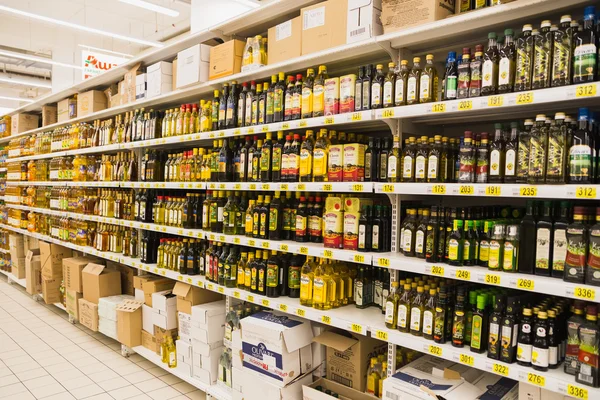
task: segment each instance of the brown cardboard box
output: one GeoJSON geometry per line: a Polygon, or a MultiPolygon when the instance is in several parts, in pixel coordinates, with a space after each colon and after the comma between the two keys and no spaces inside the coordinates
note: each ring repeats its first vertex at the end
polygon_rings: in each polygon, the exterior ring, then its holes
{"type": "Polygon", "coordinates": [[[134,277],[138,275],[138,270],[121,264],[114,263],[109,261],[107,264],[108,267],[115,269],[120,272],[121,276],[121,293],[134,296],[135,295],[134,288],[134,277]]]}
{"type": "Polygon", "coordinates": [[[37,294],[42,292],[41,264],[40,249],[35,249],[29,251],[26,257],[25,267],[26,271],[26,292],[32,295],[37,294]]]}
{"type": "Polygon", "coordinates": [[[297,17],[269,29],[268,32],[268,64],[273,64],[285,61],[302,55],[302,21],[301,17],[297,17]]]}
{"type": "Polygon", "coordinates": [[[171,336],[174,340],[176,339],[178,334],[178,330],[176,329],[167,330],[159,327],[158,326],[154,326],[154,336],[156,340],[158,349],[157,352],[160,352],[160,348],[163,341],[165,341],[167,336],[171,336]]]}
{"type": "Polygon", "coordinates": [[[219,78],[235,74],[241,72],[241,66],[245,42],[235,39],[210,48],[209,80],[213,80],[219,78]]]}
{"type": "Polygon", "coordinates": [[[147,274],[149,275],[135,276],[133,278],[133,285],[134,289],[138,289],[142,291],[143,291],[143,284],[147,282],[158,280],[161,280],[166,279],[155,275],[153,275],[147,274]]]}
{"type": "Polygon", "coordinates": [[[107,108],[111,108],[117,105],[117,97],[119,94],[119,87],[118,83],[114,83],[106,89],[103,92],[106,97],[107,103],[107,108]]]}
{"type": "Polygon", "coordinates": [[[335,381],[337,377],[344,377],[342,383],[347,386],[360,391],[364,390],[367,378],[367,374],[368,364],[372,356],[385,353],[387,350],[387,344],[378,340],[360,335],[355,335],[346,331],[335,329],[336,330],[325,331],[320,336],[315,337],[313,341],[327,346],[326,354],[327,378],[335,381]]]}
{"type": "Polygon", "coordinates": [[[64,122],[69,120],[69,99],[65,99],[57,103],[57,116],[58,122],[64,122]]]}
{"type": "Polygon", "coordinates": [[[175,58],[172,63],[172,70],[173,68],[172,75],[172,87],[174,91],[177,87],[177,68],[178,60],[179,59],[175,58]]]}
{"type": "Polygon", "coordinates": [[[24,247],[24,236],[20,234],[10,234],[9,239],[9,246],[11,257],[11,259],[15,259],[25,257],[26,253],[24,247]]]}
{"type": "Polygon", "coordinates": [[[138,63],[127,72],[124,77],[124,91],[119,90],[119,92],[123,96],[122,103],[125,104],[135,101],[136,91],[136,76],[141,73],[140,69],[141,67],[141,63],[138,63]]]}
{"type": "Polygon", "coordinates": [[[79,301],[82,297],[82,293],[78,292],[74,290],[69,290],[65,290],[66,303],[66,307],[68,314],[72,316],[75,320],[79,320],[79,301]]]}
{"type": "Polygon", "coordinates": [[[118,104],[116,99],[113,106],[127,104],[126,87],[125,80],[123,80],[118,83],[118,91],[119,95],[118,104]]]}
{"type": "Polygon", "coordinates": [[[98,305],[94,303],[88,301],[81,297],[78,301],[79,305],[79,323],[93,331],[98,331],[98,305]]]}
{"type": "Polygon", "coordinates": [[[39,115],[20,113],[21,114],[16,114],[11,117],[11,134],[13,135],[35,129],[39,127],[40,118],[39,115]]]}
{"type": "Polygon", "coordinates": [[[83,269],[82,273],[83,289],[84,299],[93,303],[98,304],[99,298],[104,297],[121,294],[121,287],[120,274],[118,271],[109,269],[101,264],[90,263],[83,269]]]}
{"type": "Polygon", "coordinates": [[[302,55],[304,55],[342,45],[346,43],[347,17],[347,13],[348,7],[347,0],[329,0],[309,7],[301,8],[302,26],[302,37],[301,41],[302,55]]]}
{"type": "Polygon", "coordinates": [[[52,304],[60,302],[61,298],[60,293],[60,287],[62,279],[58,278],[54,279],[46,279],[42,278],[42,295],[43,299],[46,304],[52,304]]]}
{"type": "Polygon", "coordinates": [[[25,279],[26,277],[26,258],[19,258],[17,259],[11,259],[11,273],[18,279],[25,279]]]}
{"type": "MultiPolygon", "coordinates": [[[[25,254],[26,254],[31,250],[39,250],[39,239],[33,237],[25,236],[24,239],[24,246],[25,254]]],[[[39,255],[39,251],[38,254],[36,255],[39,255]]]]}
{"type": "Polygon", "coordinates": [[[72,290],[83,293],[82,276],[82,270],[90,263],[97,262],[97,259],[86,257],[73,257],[71,258],[65,258],[62,260],[63,264],[64,274],[64,281],[66,289],[72,290]]]}
{"type": "Polygon", "coordinates": [[[383,25],[384,34],[401,30],[410,27],[443,19],[454,14],[455,8],[455,0],[445,0],[441,1],[435,0],[383,0],[382,7],[381,21],[383,25]]]}
{"type": "Polygon", "coordinates": [[[175,282],[168,278],[163,278],[156,280],[151,280],[143,283],[143,290],[145,298],[145,304],[150,307],[152,307],[152,294],[158,292],[169,290],[173,289],[175,282]]]}
{"type": "Polygon", "coordinates": [[[142,339],[141,335],[142,329],[142,302],[133,300],[125,300],[116,307],[117,315],[117,336],[119,342],[129,347],[134,347],[142,344],[142,339]]]}
{"type": "Polygon", "coordinates": [[[103,110],[107,108],[107,97],[103,91],[95,90],[91,90],[78,95],[77,104],[77,116],[80,117],[99,111],[103,110]]]}
{"type": "Polygon", "coordinates": [[[156,337],[152,334],[142,330],[141,334],[142,346],[158,354],[160,353],[160,347],[157,342],[156,337]]]}
{"type": "Polygon", "coordinates": [[[172,293],[177,295],[177,311],[189,314],[192,314],[191,308],[195,305],[217,301],[222,300],[222,296],[218,293],[198,288],[182,282],[177,282],[174,287],[172,293]]]}
{"type": "Polygon", "coordinates": [[[303,385],[302,391],[303,393],[303,400],[331,400],[329,395],[325,394],[325,390],[329,390],[338,394],[340,398],[356,400],[373,400],[373,396],[362,391],[356,390],[330,380],[324,378],[320,378],[309,385],[303,385]],[[321,387],[323,390],[317,390],[316,387],[321,387]]]}
{"type": "Polygon", "coordinates": [[[42,126],[46,126],[52,124],[54,124],[58,122],[58,117],[57,112],[58,110],[57,106],[45,105],[43,106],[42,107],[42,126]]]}
{"type": "Polygon", "coordinates": [[[42,277],[45,279],[63,278],[63,273],[62,262],[63,258],[71,257],[72,253],[71,249],[55,244],[44,242],[40,242],[42,277]]]}

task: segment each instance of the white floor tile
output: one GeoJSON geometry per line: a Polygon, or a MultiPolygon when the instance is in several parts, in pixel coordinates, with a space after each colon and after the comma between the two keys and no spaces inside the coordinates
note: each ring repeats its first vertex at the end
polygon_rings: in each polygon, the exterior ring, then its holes
{"type": "Polygon", "coordinates": [[[59,379],[59,381],[67,390],[72,391],[72,390],[86,386],[93,385],[94,383],[91,379],[86,376],[82,377],[63,381],[59,379]]]}
{"type": "Polygon", "coordinates": [[[46,375],[48,376],[44,376],[28,380],[22,383],[30,390],[41,387],[53,384],[58,384],[58,383],[52,376],[46,375]]]}
{"type": "Polygon", "coordinates": [[[146,371],[142,371],[131,374],[125,375],[124,378],[133,384],[149,380],[154,378],[154,376],[146,371]]]}
{"type": "Polygon", "coordinates": [[[131,383],[121,377],[117,377],[117,378],[106,380],[99,382],[96,383],[101,387],[107,392],[116,389],[131,385],[131,383]]]}
{"type": "Polygon", "coordinates": [[[3,360],[8,367],[11,367],[23,364],[35,362],[33,358],[26,354],[25,355],[21,355],[16,357],[8,358],[10,359],[3,360]]]}
{"type": "Polygon", "coordinates": [[[181,382],[176,384],[172,385],[172,387],[180,392],[180,393],[184,394],[192,392],[198,389],[196,387],[191,385],[186,382],[181,382]]]}
{"type": "Polygon", "coordinates": [[[138,372],[144,372],[144,370],[133,363],[127,363],[129,364],[117,367],[110,368],[113,370],[118,374],[122,376],[128,375],[131,374],[138,372]]]}
{"type": "Polygon", "coordinates": [[[123,387],[115,390],[109,391],[108,394],[112,396],[115,400],[122,400],[129,399],[134,396],[143,395],[143,392],[131,384],[130,386],[123,387]]]}
{"type": "Polygon", "coordinates": [[[88,374],[88,377],[97,383],[103,381],[105,381],[111,379],[117,378],[119,376],[113,371],[109,370],[105,370],[100,372],[88,374]]]}
{"type": "Polygon", "coordinates": [[[7,386],[20,382],[20,379],[15,375],[9,375],[0,379],[0,388],[3,387],[7,386]]]}
{"type": "Polygon", "coordinates": [[[41,377],[48,375],[48,372],[43,368],[33,368],[35,369],[31,369],[24,371],[16,373],[15,374],[20,380],[21,381],[25,381],[36,378],[41,377]]]}
{"type": "Polygon", "coordinates": [[[0,397],[12,395],[19,393],[28,392],[27,388],[21,383],[14,383],[9,385],[1,387],[0,388],[0,397]]]}
{"type": "Polygon", "coordinates": [[[159,379],[154,378],[152,379],[135,384],[135,386],[141,390],[146,393],[152,391],[162,388],[167,387],[167,384],[159,380],[159,379]]]}
{"type": "Polygon", "coordinates": [[[81,387],[76,389],[70,390],[70,393],[78,400],[93,396],[102,393],[104,393],[104,390],[96,384],[91,384],[93,385],[89,385],[81,387]]]}
{"type": "Polygon", "coordinates": [[[29,363],[25,363],[12,366],[10,368],[11,371],[16,374],[16,373],[26,371],[32,369],[38,368],[42,367],[38,364],[39,363],[33,362],[29,363]]]}
{"type": "Polygon", "coordinates": [[[145,394],[140,394],[142,395],[135,396],[127,400],[152,400],[152,398],[145,394]]]}
{"type": "Polygon", "coordinates": [[[184,395],[193,400],[205,400],[206,398],[206,393],[200,390],[195,390],[195,391],[187,393],[184,395]]]}
{"type": "Polygon", "coordinates": [[[53,395],[61,393],[67,393],[64,387],[58,383],[54,383],[52,384],[35,388],[29,388],[30,392],[38,399],[41,399],[53,395]]]}
{"type": "Polygon", "coordinates": [[[44,397],[44,400],[75,400],[75,396],[74,398],[70,393],[66,392],[61,392],[63,393],[56,394],[48,397],[44,397]]]}
{"type": "Polygon", "coordinates": [[[36,400],[36,398],[29,392],[21,392],[23,393],[19,393],[11,395],[5,396],[1,396],[2,400],[36,400]]]}
{"type": "Polygon", "coordinates": [[[173,375],[169,374],[162,376],[158,379],[162,379],[161,380],[169,385],[173,385],[181,382],[183,381],[179,378],[173,375]]]}
{"type": "Polygon", "coordinates": [[[160,377],[169,374],[166,370],[160,367],[155,367],[145,370],[148,372],[153,375],[157,377],[160,377]]]}
{"type": "Polygon", "coordinates": [[[86,400],[113,400],[113,398],[109,395],[106,393],[101,393],[103,394],[98,394],[90,397],[86,397],[86,400]]]}
{"type": "Polygon", "coordinates": [[[149,396],[154,400],[162,400],[171,399],[173,398],[182,395],[178,391],[170,387],[165,387],[160,389],[145,393],[149,396]]]}

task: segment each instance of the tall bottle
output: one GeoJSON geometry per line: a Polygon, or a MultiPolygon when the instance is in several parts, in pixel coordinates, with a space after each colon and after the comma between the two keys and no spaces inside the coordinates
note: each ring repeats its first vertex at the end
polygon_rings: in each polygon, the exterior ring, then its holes
{"type": "Polygon", "coordinates": [[[375,74],[371,83],[371,108],[374,109],[383,108],[383,90],[385,78],[385,74],[383,72],[383,64],[377,64],[375,74]]]}
{"type": "Polygon", "coordinates": [[[452,100],[457,98],[458,90],[458,66],[456,60],[456,52],[452,51],[448,53],[448,57],[446,62],[443,89],[443,100],[452,100]]]}
{"type": "Polygon", "coordinates": [[[422,72],[420,64],[421,60],[420,57],[413,57],[413,66],[408,75],[407,81],[406,92],[406,104],[410,105],[419,103],[420,95],[420,88],[421,74],[422,72]]]}
{"type": "MultiPolygon", "coordinates": [[[[526,213],[522,220],[519,228],[520,240],[523,243],[537,243],[536,237],[537,233],[535,217],[533,211],[534,204],[533,201],[528,201],[526,205],[526,213]]],[[[518,272],[528,274],[534,274],[536,248],[533,246],[521,246],[518,256],[518,272]]]]}
{"type": "Polygon", "coordinates": [[[598,40],[595,23],[596,19],[596,10],[594,6],[587,6],[584,11],[584,15],[583,26],[573,32],[573,84],[591,82],[596,79],[597,69],[597,50],[598,40]]]}
{"type": "Polygon", "coordinates": [[[318,69],[318,76],[314,79],[313,90],[313,97],[312,116],[315,117],[324,116],[325,98],[325,81],[328,77],[327,69],[325,65],[320,65],[318,69]]]}
{"type": "Polygon", "coordinates": [[[400,69],[397,74],[395,79],[394,98],[394,106],[401,106],[407,104],[407,83],[410,70],[408,66],[408,60],[401,60],[400,69]]]}
{"type": "Polygon", "coordinates": [[[470,64],[470,69],[471,77],[470,75],[469,97],[477,97],[481,95],[481,90],[483,82],[483,65],[484,61],[483,54],[483,46],[478,44],[475,48],[475,54],[470,64]]]}
{"type": "Polygon", "coordinates": [[[483,96],[496,94],[498,87],[498,76],[499,54],[497,44],[497,37],[496,33],[492,32],[488,34],[488,47],[483,56],[482,77],[481,95],[483,96]]]}
{"type": "Polygon", "coordinates": [[[394,91],[396,87],[396,64],[391,61],[388,65],[388,73],[385,78],[383,86],[383,98],[382,102],[384,108],[394,107],[395,103],[395,95],[394,91]]]}
{"type": "Polygon", "coordinates": [[[457,98],[460,99],[469,98],[469,90],[471,79],[471,74],[470,65],[471,61],[470,58],[471,48],[463,48],[462,60],[459,63],[457,69],[458,73],[457,92],[457,98]]]}
{"type": "Polygon", "coordinates": [[[426,59],[426,64],[422,71],[420,76],[419,91],[419,102],[422,103],[434,102],[437,101],[437,97],[438,81],[437,71],[433,62],[433,54],[427,54],[426,59]]]}
{"type": "Polygon", "coordinates": [[[491,183],[501,183],[504,181],[505,159],[505,149],[502,128],[502,124],[496,123],[494,126],[494,135],[491,143],[490,144],[490,150],[489,177],[488,181],[491,183]]]}
{"type": "Polygon", "coordinates": [[[553,32],[553,44],[552,67],[552,76],[551,83],[553,87],[568,85],[571,83],[572,75],[572,65],[573,57],[572,53],[573,49],[573,30],[571,27],[571,15],[563,15],[560,20],[560,24],[557,30],[553,32]]]}
{"type": "Polygon", "coordinates": [[[534,48],[532,32],[532,27],[529,23],[523,26],[521,34],[517,40],[516,47],[516,69],[514,89],[516,92],[521,91],[530,90],[532,83],[532,75],[534,54],[533,52],[534,48]]]}
{"type": "Polygon", "coordinates": [[[548,153],[546,171],[546,183],[564,183],[566,175],[566,166],[567,156],[566,158],[568,128],[565,122],[565,114],[561,112],[555,114],[555,119],[549,130],[548,149],[548,153]]]}
{"type": "Polygon", "coordinates": [[[530,142],[529,160],[528,183],[535,184],[544,183],[546,178],[546,162],[548,147],[548,128],[545,122],[547,117],[543,114],[538,114],[536,117],[536,122],[531,131],[530,142]]]}
{"type": "Polygon", "coordinates": [[[510,128],[511,130],[509,138],[506,142],[505,151],[505,159],[504,182],[507,183],[515,183],[517,179],[517,175],[516,173],[518,162],[518,149],[519,145],[518,140],[518,122],[511,122],[510,128]]]}
{"type": "Polygon", "coordinates": [[[568,183],[592,183],[593,156],[594,152],[592,134],[589,122],[589,112],[587,108],[579,108],[578,129],[574,132],[571,141],[571,146],[569,150],[569,170],[568,183]]]}
{"type": "Polygon", "coordinates": [[[499,71],[498,80],[498,93],[508,93],[513,91],[513,89],[515,78],[515,63],[516,53],[513,33],[513,29],[506,29],[504,32],[505,36],[504,41],[504,45],[500,51],[499,71]]]}
{"type": "Polygon", "coordinates": [[[532,82],[532,89],[538,89],[550,87],[551,81],[552,62],[553,40],[553,34],[551,31],[551,21],[545,19],[541,24],[541,28],[538,35],[534,35],[534,58],[532,82]]]}
{"type": "Polygon", "coordinates": [[[573,210],[573,222],[567,226],[567,251],[564,269],[564,280],[569,282],[580,283],[584,283],[585,279],[585,272],[588,248],[588,228],[584,221],[584,217],[586,213],[584,207],[576,206],[573,210]]]}
{"type": "Polygon", "coordinates": [[[578,357],[581,363],[576,378],[577,382],[596,387],[600,386],[600,365],[599,358],[600,354],[599,350],[600,342],[600,330],[598,326],[597,315],[597,305],[587,305],[586,321],[578,327],[578,335],[580,340],[578,357]]]}

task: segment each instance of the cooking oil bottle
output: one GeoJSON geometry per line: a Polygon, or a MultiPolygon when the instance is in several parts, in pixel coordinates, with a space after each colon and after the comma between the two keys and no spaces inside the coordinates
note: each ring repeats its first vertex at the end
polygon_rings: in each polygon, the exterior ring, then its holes
{"type": "Polygon", "coordinates": [[[381,379],[381,376],[379,372],[377,367],[378,361],[377,357],[372,357],[370,361],[370,365],[368,370],[367,379],[367,385],[366,392],[374,396],[378,396],[379,387],[379,383],[381,379]]]}
{"type": "Polygon", "coordinates": [[[319,259],[313,273],[313,290],[312,307],[319,309],[325,309],[328,301],[327,297],[328,295],[328,282],[327,277],[325,273],[325,267],[323,259],[319,259]]]}
{"type": "Polygon", "coordinates": [[[313,302],[313,286],[314,282],[313,261],[313,256],[308,256],[301,270],[300,295],[300,303],[305,306],[312,306],[313,302]]]}

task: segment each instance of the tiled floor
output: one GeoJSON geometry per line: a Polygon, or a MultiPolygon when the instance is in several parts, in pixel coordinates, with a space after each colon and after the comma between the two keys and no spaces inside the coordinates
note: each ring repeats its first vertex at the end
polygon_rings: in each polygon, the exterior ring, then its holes
{"type": "Polygon", "coordinates": [[[42,302],[36,302],[20,287],[9,286],[4,279],[0,277],[0,399],[28,400],[32,399],[61,400],[83,399],[92,400],[143,400],[189,399],[204,400],[205,394],[136,354],[126,358],[120,356],[120,344],[102,334],[88,330],[80,325],[73,325],[69,323],[65,312],[52,305],[47,306],[42,302]]]}

